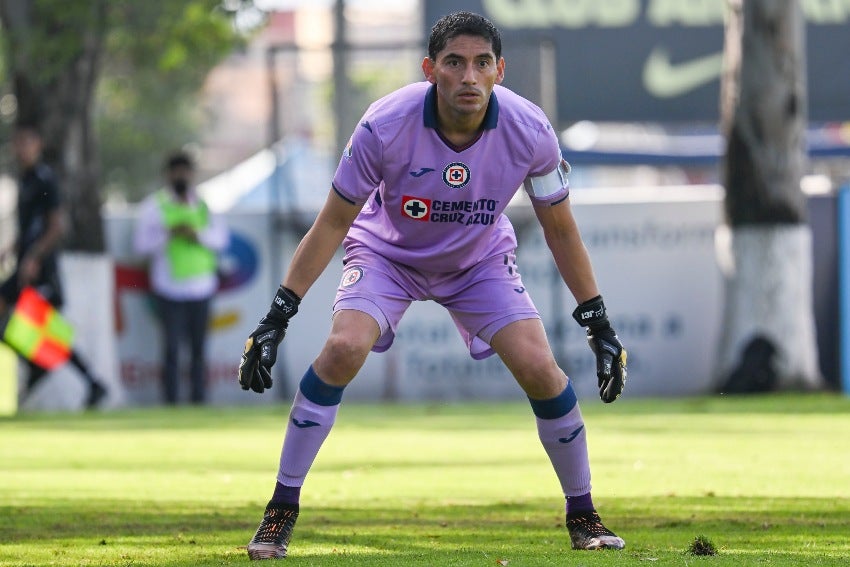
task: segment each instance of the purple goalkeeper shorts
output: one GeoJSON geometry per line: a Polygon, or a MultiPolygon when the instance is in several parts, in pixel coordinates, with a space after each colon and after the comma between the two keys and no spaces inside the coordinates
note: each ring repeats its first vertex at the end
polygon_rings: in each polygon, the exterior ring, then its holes
{"type": "Polygon", "coordinates": [[[518,320],[539,318],[539,314],[521,280],[513,253],[489,258],[466,270],[446,273],[423,272],[404,265],[394,263],[363,247],[356,247],[349,250],[344,259],[344,270],[333,308],[334,313],[343,310],[357,310],[370,315],[379,324],[380,336],[371,350],[384,353],[392,344],[399,322],[412,301],[433,300],[447,309],[474,359],[483,359],[495,353],[489,344],[495,333],[510,323],[518,320]]]}

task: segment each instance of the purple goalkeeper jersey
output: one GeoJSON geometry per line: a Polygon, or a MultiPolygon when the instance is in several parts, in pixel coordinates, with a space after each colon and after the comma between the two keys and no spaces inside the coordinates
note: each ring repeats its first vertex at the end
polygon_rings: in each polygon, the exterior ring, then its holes
{"type": "Polygon", "coordinates": [[[568,184],[557,138],[541,108],[498,84],[492,92],[480,135],[461,148],[446,140],[437,130],[436,88],[426,81],[405,86],[373,103],[367,110],[344,152],[333,179],[333,189],[344,199],[352,203],[365,205],[351,227],[344,242],[346,249],[362,245],[391,260],[423,271],[447,272],[467,269],[488,257],[512,252],[517,244],[513,227],[503,212],[520,187],[524,186],[535,206],[561,202],[568,194],[568,184]]]}

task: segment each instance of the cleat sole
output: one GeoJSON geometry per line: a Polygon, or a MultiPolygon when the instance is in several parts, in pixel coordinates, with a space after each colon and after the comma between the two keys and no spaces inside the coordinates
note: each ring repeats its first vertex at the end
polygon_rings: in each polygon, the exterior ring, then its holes
{"type": "Polygon", "coordinates": [[[270,544],[252,543],[247,546],[248,557],[253,560],[281,559],[286,557],[287,553],[286,547],[270,544]]]}

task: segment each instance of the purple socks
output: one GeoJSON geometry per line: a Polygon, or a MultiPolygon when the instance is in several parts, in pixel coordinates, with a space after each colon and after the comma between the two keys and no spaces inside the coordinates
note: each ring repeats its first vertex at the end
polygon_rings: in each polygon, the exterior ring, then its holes
{"type": "MultiPolygon", "coordinates": [[[[585,498],[590,499],[591,479],[585,427],[578,403],[572,386],[570,382],[557,397],[547,400],[529,400],[536,419],[539,438],[552,464],[565,496],[568,500],[572,498],[585,498]]],[[[574,511],[587,505],[582,499],[571,505],[574,511]]]]}
{"type": "Polygon", "coordinates": [[[300,497],[300,489],[313,462],[335,421],[344,388],[332,386],[322,381],[310,366],[302,379],[293,401],[281,454],[276,487],[271,502],[276,504],[297,505],[300,497]]]}

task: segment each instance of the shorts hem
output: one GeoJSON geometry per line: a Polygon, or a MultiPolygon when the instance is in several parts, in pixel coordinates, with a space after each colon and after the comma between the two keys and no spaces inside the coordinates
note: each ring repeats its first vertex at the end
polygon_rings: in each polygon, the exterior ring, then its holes
{"type": "Polygon", "coordinates": [[[336,301],[333,306],[333,313],[344,310],[353,310],[361,312],[372,317],[375,321],[379,328],[379,338],[371,349],[374,352],[384,352],[388,350],[394,341],[394,334],[385,315],[378,305],[373,301],[365,297],[347,296],[336,301]]]}

